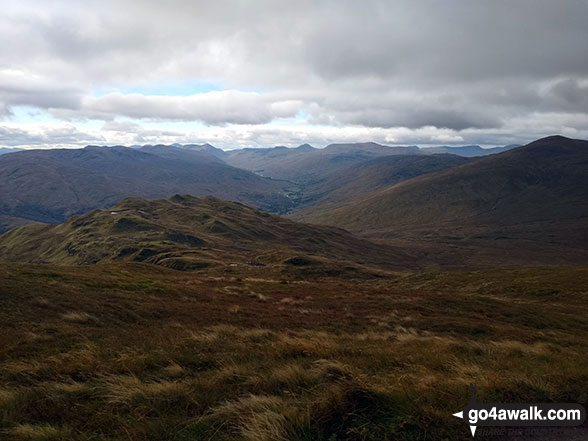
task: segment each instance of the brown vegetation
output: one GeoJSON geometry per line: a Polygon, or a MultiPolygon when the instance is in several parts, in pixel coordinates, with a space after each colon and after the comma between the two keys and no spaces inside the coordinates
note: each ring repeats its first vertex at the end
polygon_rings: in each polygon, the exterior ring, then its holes
{"type": "Polygon", "coordinates": [[[471,272],[397,274],[370,280],[327,278],[307,280],[266,267],[236,267],[188,273],[144,264],[109,264],[81,267],[4,264],[0,269],[0,439],[13,440],[375,440],[449,440],[470,439],[464,424],[450,415],[467,403],[469,382],[477,383],[480,401],[573,401],[587,392],[588,373],[584,358],[588,347],[588,269],[536,269],[471,272]]]}

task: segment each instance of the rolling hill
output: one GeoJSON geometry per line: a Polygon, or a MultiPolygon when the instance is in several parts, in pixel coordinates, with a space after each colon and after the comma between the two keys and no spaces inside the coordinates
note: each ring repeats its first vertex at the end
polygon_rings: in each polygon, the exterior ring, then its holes
{"type": "Polygon", "coordinates": [[[90,264],[112,261],[131,261],[151,263],[179,269],[196,269],[210,266],[251,265],[259,266],[276,264],[311,269],[327,263],[331,266],[364,265],[382,268],[405,268],[414,266],[414,261],[408,254],[388,246],[378,245],[335,227],[313,226],[299,223],[236,203],[209,197],[201,198],[177,195],[168,200],[149,201],[137,198],[125,199],[113,208],[104,211],[98,210],[71,218],[62,225],[31,224],[11,231],[0,236],[0,259],[19,262],[73,264],[90,264]]]}
{"type": "Polygon", "coordinates": [[[305,216],[305,220],[323,224],[336,225],[373,238],[386,238],[413,247],[421,247],[436,261],[452,260],[467,264],[468,259],[488,259],[494,264],[507,264],[511,262],[542,263],[584,263],[588,262],[588,162],[588,142],[554,135],[500,154],[473,160],[463,165],[435,173],[414,178],[377,192],[367,198],[355,199],[342,206],[305,216]]]}
{"type": "MultiPolygon", "coordinates": [[[[55,223],[62,222],[72,215],[86,212],[93,209],[109,207],[124,198],[132,196],[154,199],[170,196],[177,193],[187,193],[195,195],[213,195],[226,199],[243,202],[269,211],[282,212],[294,205],[284,193],[286,183],[264,178],[248,171],[229,166],[214,156],[204,152],[160,146],[137,149],[122,147],[87,147],[82,149],[31,150],[0,156],[0,215],[32,221],[55,223]]],[[[10,227],[10,222],[4,222],[4,231],[10,227]]]]}

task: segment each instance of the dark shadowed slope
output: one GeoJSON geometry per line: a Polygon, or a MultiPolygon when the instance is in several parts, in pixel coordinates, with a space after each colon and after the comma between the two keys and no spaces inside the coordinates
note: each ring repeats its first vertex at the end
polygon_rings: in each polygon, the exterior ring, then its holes
{"type": "Polygon", "coordinates": [[[501,147],[487,148],[483,148],[477,145],[463,146],[444,146],[428,148],[422,148],[423,152],[436,154],[445,153],[452,154],[464,157],[482,157],[507,151],[520,146],[515,144],[501,147]]]}
{"type": "Polygon", "coordinates": [[[177,193],[187,193],[197,195],[213,195],[227,199],[239,201],[271,211],[283,212],[293,204],[283,193],[284,183],[262,178],[253,173],[226,165],[215,157],[205,153],[162,147],[150,147],[144,151],[121,147],[88,147],[83,149],[67,150],[34,150],[0,156],[0,215],[52,223],[62,222],[71,215],[97,208],[105,208],[126,197],[133,196],[152,198],[168,197],[177,193]]]}
{"type": "MultiPolygon", "coordinates": [[[[503,261],[508,262],[515,253],[517,261],[555,263],[557,262],[588,262],[588,142],[556,136],[536,141],[528,145],[500,154],[474,160],[462,166],[405,181],[363,200],[355,200],[343,207],[305,218],[318,223],[337,225],[368,236],[408,240],[414,246],[417,242],[455,248],[450,252],[457,253],[465,247],[472,256],[473,248],[484,253],[490,248],[501,249],[503,261]]],[[[435,248],[430,253],[442,252],[435,248]]]]}
{"type": "Polygon", "coordinates": [[[213,265],[243,264],[248,261],[266,264],[283,264],[299,267],[316,267],[326,260],[337,265],[349,263],[387,268],[405,268],[414,266],[414,261],[405,254],[388,246],[378,245],[337,228],[302,224],[239,204],[210,197],[204,198],[177,195],[168,200],[149,201],[136,198],[125,199],[113,208],[72,217],[66,223],[56,226],[33,224],[10,231],[0,237],[0,258],[9,261],[74,264],[86,264],[116,260],[127,260],[154,263],[179,269],[192,269],[213,265]]]}
{"type": "Polygon", "coordinates": [[[400,182],[418,176],[458,166],[466,163],[468,159],[453,155],[442,154],[438,155],[396,155],[376,158],[344,169],[326,177],[325,179],[306,188],[300,208],[291,213],[292,218],[302,220],[308,215],[311,220],[324,211],[330,211],[351,201],[371,196],[378,190],[390,187],[400,182]]]}

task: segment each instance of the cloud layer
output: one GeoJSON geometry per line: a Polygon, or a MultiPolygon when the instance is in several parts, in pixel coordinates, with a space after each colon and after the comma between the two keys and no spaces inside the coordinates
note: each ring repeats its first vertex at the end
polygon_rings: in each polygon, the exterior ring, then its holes
{"type": "Polygon", "coordinates": [[[205,130],[179,130],[177,138],[201,136],[221,137],[224,145],[295,144],[299,139],[317,144],[348,135],[402,143],[473,142],[488,144],[528,141],[538,135],[559,133],[588,138],[588,3],[582,0],[535,0],[470,2],[466,0],[380,1],[359,2],[330,0],[293,2],[222,0],[214,2],[187,0],[154,1],[112,0],[80,2],[23,0],[9,2],[0,13],[0,38],[12,43],[0,46],[0,120],[2,134],[18,129],[22,133],[11,140],[2,135],[2,145],[15,145],[24,133],[37,134],[26,145],[39,145],[39,133],[45,133],[43,145],[63,144],[63,137],[53,140],[47,127],[58,131],[72,126],[81,136],[71,135],[71,145],[81,144],[92,138],[109,143],[122,139],[146,139],[160,133],[172,133],[174,122],[193,122],[210,126],[205,130]],[[131,119],[135,131],[122,137],[123,132],[88,126],[88,121],[124,122],[131,119]],[[24,121],[18,111],[25,106],[44,113],[46,120],[24,121]],[[214,85],[214,90],[199,90],[201,84],[214,85]]]}

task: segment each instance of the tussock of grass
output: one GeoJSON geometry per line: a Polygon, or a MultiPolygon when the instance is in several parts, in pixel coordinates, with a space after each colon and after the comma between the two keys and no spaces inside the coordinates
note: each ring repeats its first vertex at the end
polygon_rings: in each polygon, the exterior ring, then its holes
{"type": "Polygon", "coordinates": [[[67,321],[77,323],[96,323],[98,322],[97,318],[85,312],[75,312],[71,312],[65,313],[60,316],[67,321]]]}
{"type": "Polygon", "coordinates": [[[85,269],[82,276],[73,270],[48,268],[0,270],[4,284],[0,286],[0,333],[4,344],[0,346],[0,440],[192,441],[197,440],[377,441],[454,440],[469,439],[467,429],[450,414],[467,404],[469,382],[477,383],[479,400],[489,402],[569,402],[588,392],[588,369],[584,360],[588,347],[588,297],[582,295],[588,282],[588,271],[573,270],[568,277],[536,270],[518,272],[420,274],[353,285],[331,281],[296,284],[284,284],[208,277],[202,279],[164,269],[115,267],[85,269]],[[63,314],[84,311],[100,320],[100,327],[78,320],[64,320],[63,314]],[[289,302],[303,300],[314,313],[302,315],[289,302]],[[242,283],[242,295],[229,294],[224,288],[242,283]],[[540,287],[559,291],[556,296],[536,295],[540,287]],[[37,303],[39,291],[48,286],[44,295],[50,306],[37,303]],[[249,292],[264,294],[269,300],[261,302],[249,292]],[[240,307],[239,314],[227,311],[232,304],[240,307]],[[483,329],[485,333],[472,333],[467,330],[483,329]]]}
{"type": "Polygon", "coordinates": [[[285,400],[279,397],[251,395],[234,401],[228,402],[214,409],[206,419],[227,426],[232,433],[241,439],[249,441],[262,441],[287,440],[288,433],[292,426],[292,420],[296,414],[296,410],[285,400]]]}
{"type": "Polygon", "coordinates": [[[67,441],[72,439],[72,434],[70,430],[63,428],[59,428],[48,425],[35,425],[26,424],[17,426],[11,430],[7,432],[13,441],[67,441]]]}

